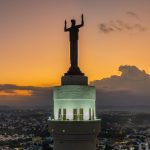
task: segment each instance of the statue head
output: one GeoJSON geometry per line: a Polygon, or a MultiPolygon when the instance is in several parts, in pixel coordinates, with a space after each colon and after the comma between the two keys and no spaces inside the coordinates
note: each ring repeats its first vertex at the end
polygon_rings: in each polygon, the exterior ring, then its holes
{"type": "Polygon", "coordinates": [[[76,24],[76,20],[72,19],[71,22],[72,26],[75,26],[76,24]]]}

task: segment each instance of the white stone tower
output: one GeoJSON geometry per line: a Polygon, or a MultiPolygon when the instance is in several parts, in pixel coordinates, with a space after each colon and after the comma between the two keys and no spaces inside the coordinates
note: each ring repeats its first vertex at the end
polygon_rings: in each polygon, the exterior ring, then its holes
{"type": "Polygon", "coordinates": [[[75,25],[75,20],[72,20],[72,26],[67,29],[65,20],[65,31],[70,31],[70,57],[71,65],[68,71],[61,79],[61,85],[54,88],[53,96],[54,112],[52,119],[49,119],[49,130],[54,139],[54,150],[96,150],[96,144],[97,136],[100,131],[100,120],[96,118],[96,104],[95,106],[96,98],[96,91],[95,87],[88,85],[88,79],[80,70],[78,66],[78,36],[79,28],[84,25],[83,16],[82,14],[82,21],[80,25],[75,25]]]}

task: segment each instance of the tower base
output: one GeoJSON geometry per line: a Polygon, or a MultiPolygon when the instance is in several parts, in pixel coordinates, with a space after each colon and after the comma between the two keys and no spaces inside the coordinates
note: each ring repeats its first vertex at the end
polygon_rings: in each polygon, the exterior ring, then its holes
{"type": "Polygon", "coordinates": [[[60,121],[50,120],[49,123],[49,130],[54,139],[54,150],[96,150],[96,145],[97,137],[100,131],[100,120],[88,121],[60,121]]]}
{"type": "Polygon", "coordinates": [[[61,85],[88,85],[88,78],[86,76],[78,75],[66,75],[62,77],[61,80],[61,85]]]}

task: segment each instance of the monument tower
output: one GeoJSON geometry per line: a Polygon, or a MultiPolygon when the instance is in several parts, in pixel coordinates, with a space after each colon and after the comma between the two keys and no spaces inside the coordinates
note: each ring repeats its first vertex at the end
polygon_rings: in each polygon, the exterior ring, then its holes
{"type": "Polygon", "coordinates": [[[88,86],[88,78],[81,71],[78,65],[78,35],[80,27],[84,26],[83,14],[81,17],[81,24],[76,26],[76,22],[73,18],[71,21],[71,27],[67,29],[67,23],[65,19],[64,31],[69,32],[70,40],[70,67],[68,71],[62,76],[61,81],[61,86],[54,87],[53,98],[53,102],[54,106],[53,111],[53,116],[49,121],[49,130],[54,139],[54,150],[96,150],[96,142],[97,136],[100,131],[100,121],[96,117],[96,107],[95,103],[96,99],[96,90],[94,86],[88,86]]]}

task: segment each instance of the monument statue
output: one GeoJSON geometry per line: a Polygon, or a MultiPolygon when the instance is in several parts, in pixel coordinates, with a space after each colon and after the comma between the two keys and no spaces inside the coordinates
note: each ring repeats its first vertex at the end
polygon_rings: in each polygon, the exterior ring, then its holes
{"type": "Polygon", "coordinates": [[[69,31],[70,35],[70,57],[71,65],[68,72],[61,77],[61,85],[53,87],[53,115],[49,117],[49,124],[48,122],[49,127],[48,128],[50,133],[53,137],[53,150],[96,150],[97,140],[97,136],[99,135],[101,126],[100,125],[101,120],[96,117],[96,89],[94,86],[88,85],[88,77],[83,74],[80,70],[78,66],[78,38],[79,28],[84,25],[83,14],[81,20],[81,25],[76,25],[75,20],[70,20],[72,24],[70,28],[67,28],[67,24],[66,20],[64,30],[69,31]]]}
{"type": "Polygon", "coordinates": [[[77,25],[76,24],[76,20],[74,19],[71,20],[71,27],[69,28],[67,28],[67,22],[65,19],[65,23],[64,30],[65,32],[69,32],[70,42],[70,63],[71,65],[67,73],[64,74],[67,75],[84,75],[80,70],[80,68],[78,66],[78,36],[79,28],[85,25],[84,24],[83,13],[81,16],[81,24],[77,25]]]}

